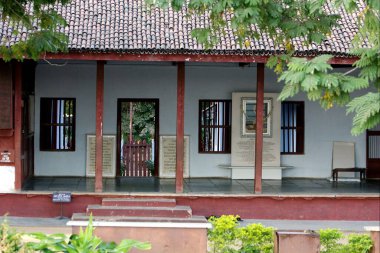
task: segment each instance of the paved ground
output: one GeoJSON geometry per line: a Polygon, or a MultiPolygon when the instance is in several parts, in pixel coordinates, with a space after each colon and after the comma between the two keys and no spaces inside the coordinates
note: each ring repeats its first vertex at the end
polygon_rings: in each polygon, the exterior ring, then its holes
{"type": "MultiPolygon", "coordinates": [[[[270,226],[275,228],[278,230],[316,230],[330,228],[336,228],[346,232],[364,232],[364,226],[379,226],[379,221],[306,221],[284,220],[254,220],[248,219],[243,221],[240,223],[244,226],[251,223],[260,223],[266,226],[270,226]]],[[[68,219],[48,218],[37,218],[15,217],[6,217],[7,220],[10,226],[21,232],[33,232],[56,233],[64,233],[68,234],[71,233],[71,228],[66,226],[68,219]]],[[[1,223],[4,219],[3,216],[0,220],[1,223]]]]}
{"type": "MultiPolygon", "coordinates": [[[[380,185],[379,181],[348,182],[342,182],[334,183],[326,179],[292,179],[286,178],[282,180],[263,180],[262,194],[291,195],[301,194],[324,195],[365,194],[376,195],[380,195],[380,185]]],[[[251,194],[253,191],[253,180],[235,180],[220,178],[193,178],[184,180],[184,193],[211,194],[251,194]]],[[[140,192],[145,193],[149,192],[156,193],[175,193],[175,179],[162,179],[151,177],[145,178],[121,178],[103,179],[104,192],[131,192],[136,193],[140,192]]],[[[46,191],[50,192],[55,191],[90,192],[94,192],[94,179],[82,177],[36,177],[29,180],[24,184],[23,191],[46,191]]]]}

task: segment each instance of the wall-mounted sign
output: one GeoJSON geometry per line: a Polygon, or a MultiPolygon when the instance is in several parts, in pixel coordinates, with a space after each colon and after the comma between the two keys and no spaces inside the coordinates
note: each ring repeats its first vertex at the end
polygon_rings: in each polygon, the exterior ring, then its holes
{"type": "Polygon", "coordinates": [[[53,192],[52,197],[52,202],[55,203],[70,203],[71,201],[71,193],[69,192],[53,192]]]}
{"type": "MultiPolygon", "coordinates": [[[[116,135],[103,135],[103,177],[115,177],[116,169],[116,135]]],[[[96,135],[87,135],[87,147],[86,170],[86,176],[95,176],[96,150],[96,135]]]]}
{"type": "MultiPolygon", "coordinates": [[[[176,168],[176,136],[160,136],[160,145],[159,176],[165,178],[175,178],[176,168]]],[[[184,178],[189,177],[189,136],[185,136],[184,139],[184,178]]]]}
{"type": "Polygon", "coordinates": [[[0,152],[0,163],[10,163],[14,162],[13,151],[9,150],[5,150],[0,152]]]}
{"type": "Polygon", "coordinates": [[[0,129],[11,129],[13,128],[13,124],[12,101],[13,101],[12,96],[12,78],[11,65],[7,63],[0,61],[0,129]]]}

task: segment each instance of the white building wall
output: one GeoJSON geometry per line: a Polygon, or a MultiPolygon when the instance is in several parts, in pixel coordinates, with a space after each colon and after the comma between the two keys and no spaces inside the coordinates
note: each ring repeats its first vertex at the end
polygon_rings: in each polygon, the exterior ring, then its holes
{"type": "MultiPolygon", "coordinates": [[[[39,176],[50,175],[85,176],[86,134],[95,134],[95,103],[96,67],[95,63],[72,63],[61,67],[57,67],[46,64],[39,64],[37,68],[36,81],[35,160],[35,174],[39,176]],[[76,97],[76,152],[45,152],[39,151],[39,125],[40,97],[76,97]]],[[[243,68],[228,64],[188,64],[186,68],[185,111],[185,135],[190,135],[190,177],[229,177],[230,173],[227,169],[219,168],[218,164],[230,164],[230,154],[198,154],[198,99],[231,99],[232,91],[247,92],[254,92],[256,87],[256,67],[247,67],[243,68]]],[[[176,67],[169,64],[130,64],[110,63],[105,66],[104,134],[116,134],[117,104],[117,98],[158,98],[160,105],[160,135],[175,135],[176,109],[176,67]]],[[[365,136],[352,137],[350,133],[351,123],[351,117],[346,117],[344,108],[335,108],[326,112],[317,103],[305,102],[305,155],[290,155],[282,156],[282,163],[294,167],[285,171],[283,176],[296,177],[328,177],[331,173],[332,141],[356,141],[356,166],[365,166],[365,136]]],[[[281,86],[276,81],[276,77],[270,70],[266,70],[265,77],[265,92],[280,92],[281,86]]],[[[303,100],[303,96],[299,96],[293,100],[303,100]]]]}

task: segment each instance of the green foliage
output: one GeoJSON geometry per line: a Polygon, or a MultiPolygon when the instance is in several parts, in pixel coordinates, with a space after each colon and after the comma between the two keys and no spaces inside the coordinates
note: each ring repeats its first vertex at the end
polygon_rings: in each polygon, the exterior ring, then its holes
{"type": "Polygon", "coordinates": [[[78,235],[74,234],[68,239],[62,234],[47,235],[42,233],[33,233],[29,235],[36,241],[27,243],[27,247],[34,251],[49,253],[57,252],[68,253],[120,253],[129,252],[133,248],[141,250],[147,250],[151,249],[151,245],[147,243],[126,239],[117,244],[113,242],[109,243],[104,242],[98,237],[94,235],[94,229],[92,223],[92,217],[91,217],[88,225],[84,231],[81,228],[78,235]]]}
{"type": "Polygon", "coordinates": [[[3,253],[8,253],[21,252],[19,253],[25,252],[23,253],[29,252],[23,246],[21,238],[21,234],[17,233],[9,227],[7,221],[4,221],[0,226],[0,252],[3,253]]]}
{"type": "Polygon", "coordinates": [[[342,251],[342,249],[343,245],[339,242],[344,237],[343,233],[336,229],[327,229],[323,230],[318,231],[320,235],[321,249],[321,253],[338,253],[342,251]]]}
{"type": "Polygon", "coordinates": [[[53,9],[53,4],[65,4],[70,0],[20,0],[16,1],[0,0],[0,18],[8,20],[14,35],[19,35],[22,27],[26,29],[28,34],[26,38],[22,37],[18,42],[9,46],[10,42],[5,38],[1,41],[0,50],[1,57],[6,61],[13,59],[23,60],[25,57],[37,60],[46,52],[67,52],[68,38],[61,30],[67,25],[65,20],[53,9]]]}
{"type": "Polygon", "coordinates": [[[247,226],[240,228],[238,236],[242,244],[240,252],[249,253],[272,253],[274,245],[273,244],[274,236],[274,232],[273,228],[265,227],[261,224],[251,224],[247,226]]]}
{"type": "Polygon", "coordinates": [[[237,252],[238,246],[238,242],[237,238],[238,232],[238,216],[228,215],[222,215],[220,218],[212,217],[209,218],[209,222],[213,225],[212,229],[208,231],[208,238],[210,245],[209,245],[212,250],[209,252],[220,253],[228,253],[237,252]]]}
{"type": "Polygon", "coordinates": [[[369,253],[373,245],[373,243],[370,237],[370,236],[363,234],[350,234],[348,238],[349,242],[347,246],[348,250],[348,251],[345,252],[352,253],[369,253]]]}
{"type": "Polygon", "coordinates": [[[380,92],[375,93],[371,92],[366,94],[358,97],[354,99],[347,105],[348,107],[347,113],[356,113],[353,119],[354,125],[351,131],[353,135],[357,135],[361,133],[363,129],[370,129],[380,124],[380,92]]]}
{"type": "Polygon", "coordinates": [[[154,161],[150,160],[147,160],[146,163],[146,165],[149,171],[150,175],[154,175],[155,169],[154,165],[154,161]]]}
{"type": "Polygon", "coordinates": [[[343,244],[342,241],[346,238],[342,232],[336,229],[325,229],[319,231],[321,244],[321,253],[369,253],[372,247],[373,243],[369,235],[365,234],[352,234],[348,235],[348,244],[343,244]]]}
{"type": "Polygon", "coordinates": [[[154,103],[150,102],[126,102],[122,103],[121,110],[121,117],[122,131],[123,137],[125,141],[129,139],[129,126],[131,117],[130,116],[130,107],[132,104],[132,135],[134,141],[140,141],[144,140],[148,143],[151,143],[152,138],[154,138],[155,122],[155,110],[154,103]]]}
{"type": "Polygon", "coordinates": [[[279,100],[285,100],[295,95],[301,91],[305,92],[310,100],[314,101],[318,100],[324,109],[330,109],[334,104],[341,105],[347,104],[350,100],[350,95],[353,91],[362,89],[368,87],[368,81],[361,77],[347,76],[341,73],[330,72],[332,69],[331,65],[327,63],[333,56],[323,55],[308,61],[306,58],[291,58],[288,65],[288,69],[281,74],[278,81],[285,81],[285,86],[279,96],[279,100]]]}
{"type": "MultiPolygon", "coordinates": [[[[274,42],[275,46],[284,49],[268,59],[267,66],[274,69],[277,74],[281,74],[279,80],[285,83],[279,98],[283,100],[291,97],[303,91],[310,100],[319,102],[324,109],[332,108],[336,104],[342,106],[350,102],[354,91],[375,87],[375,92],[380,94],[380,0],[363,0],[364,5],[355,0],[307,0],[303,1],[295,0],[272,1],[266,0],[246,0],[242,1],[226,0],[146,0],[151,4],[167,7],[171,5],[176,11],[185,7],[189,15],[198,16],[202,15],[209,19],[210,23],[202,27],[195,28],[191,35],[207,48],[213,47],[225,33],[226,27],[231,28],[241,47],[249,49],[252,41],[260,38],[263,33],[274,42]],[[352,42],[353,47],[350,53],[360,59],[353,65],[358,69],[359,75],[351,75],[351,71],[343,74],[339,73],[330,73],[332,67],[329,63],[331,56],[323,55],[310,60],[294,58],[295,42],[302,38],[305,45],[313,43],[318,45],[326,39],[331,33],[333,28],[340,25],[337,21],[341,18],[341,8],[350,13],[354,13],[353,17],[358,26],[352,42]],[[327,5],[336,9],[335,15],[325,11],[327,5]]],[[[348,112],[355,113],[353,123],[352,133],[356,135],[363,132],[380,120],[380,113],[373,114],[374,109],[367,107],[369,103],[360,103],[360,99],[348,104],[348,112]],[[359,115],[362,111],[371,110],[371,117],[359,115]]]]}
{"type": "Polygon", "coordinates": [[[229,215],[222,215],[220,218],[212,217],[208,221],[212,223],[213,227],[208,233],[209,246],[210,252],[217,253],[269,253],[273,252],[273,237],[274,233],[273,228],[267,228],[260,224],[252,224],[245,227],[239,227],[238,220],[239,216],[229,215]]]}

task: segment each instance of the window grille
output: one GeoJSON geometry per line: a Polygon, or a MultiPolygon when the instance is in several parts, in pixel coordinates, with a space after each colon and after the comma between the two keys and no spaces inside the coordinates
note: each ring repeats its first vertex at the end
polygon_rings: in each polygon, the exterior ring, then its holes
{"type": "Polygon", "coordinates": [[[40,151],[75,151],[75,145],[75,98],[41,98],[40,109],[40,151]]]}
{"type": "Polygon", "coordinates": [[[281,154],[304,154],[304,101],[297,102],[293,101],[282,102],[281,109],[281,154]]]}
{"type": "Polygon", "coordinates": [[[199,100],[199,153],[231,153],[231,100],[199,100]]]}

